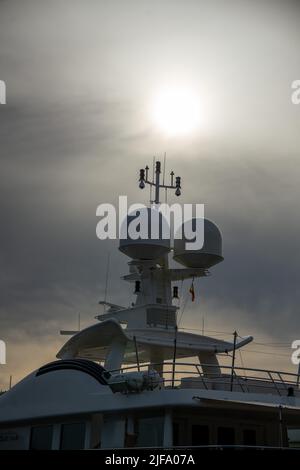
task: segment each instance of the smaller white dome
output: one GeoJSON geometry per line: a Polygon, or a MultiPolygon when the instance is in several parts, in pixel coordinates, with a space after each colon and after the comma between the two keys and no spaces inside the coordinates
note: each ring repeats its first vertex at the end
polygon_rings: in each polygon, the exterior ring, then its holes
{"type": "MultiPolygon", "coordinates": [[[[194,240],[187,240],[182,230],[182,238],[174,239],[174,260],[183,265],[190,268],[202,268],[207,269],[222,261],[223,261],[222,250],[222,239],[220,231],[215,224],[207,219],[204,219],[204,243],[202,248],[198,250],[186,250],[186,243],[189,243],[194,240]]],[[[192,221],[192,228],[194,232],[196,229],[196,221],[195,217],[192,221]]],[[[203,219],[200,220],[203,224],[203,219]]],[[[183,229],[183,224],[181,228],[183,229]]]]}

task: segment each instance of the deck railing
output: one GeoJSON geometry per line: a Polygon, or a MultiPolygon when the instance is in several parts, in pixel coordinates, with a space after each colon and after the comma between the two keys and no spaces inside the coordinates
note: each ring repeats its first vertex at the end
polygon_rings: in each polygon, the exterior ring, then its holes
{"type": "MultiPolygon", "coordinates": [[[[202,388],[208,390],[222,390],[246,392],[251,393],[274,393],[280,396],[300,396],[299,379],[299,374],[273,370],[243,367],[220,366],[221,373],[216,371],[217,365],[195,363],[167,361],[163,363],[149,363],[139,364],[139,369],[141,372],[146,371],[150,368],[160,371],[161,381],[161,386],[165,388],[202,388]]],[[[112,373],[125,373],[132,372],[137,370],[137,365],[123,367],[122,369],[109,371],[112,373]]]]}

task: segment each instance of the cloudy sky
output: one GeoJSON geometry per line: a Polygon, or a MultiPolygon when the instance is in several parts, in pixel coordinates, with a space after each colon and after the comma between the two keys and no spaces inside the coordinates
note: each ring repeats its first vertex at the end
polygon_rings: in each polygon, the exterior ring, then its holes
{"type": "Polygon", "coordinates": [[[0,338],[7,342],[7,365],[0,367],[0,388],[6,388],[11,374],[14,382],[42,363],[52,360],[66,338],[59,336],[59,330],[76,328],[79,311],[83,327],[92,323],[104,291],[107,252],[112,252],[108,299],[127,306],[134,298],[119,278],[127,269],[125,256],[118,252],[116,242],[99,241],[95,234],[97,205],[103,202],[115,203],[120,194],[126,194],[131,201],[147,202],[148,194],[139,192],[136,183],[138,169],[166,151],[168,168],[183,176],[183,202],[205,203],[206,216],[218,223],[223,235],[225,261],[214,269],[211,277],[196,283],[196,302],[187,304],[181,326],[201,329],[203,316],[207,332],[230,333],[236,329],[241,335],[254,334],[256,343],[246,348],[242,358],[247,364],[296,370],[290,363],[290,342],[300,337],[300,309],[299,195],[300,107],[291,103],[291,82],[300,78],[300,5],[297,1],[179,0],[150,1],[146,0],[23,0],[0,0],[0,77],[7,85],[7,105],[0,105],[0,207],[1,211],[0,252],[0,338]],[[188,135],[171,137],[162,133],[151,117],[152,102],[160,90],[175,86],[193,90],[200,100],[201,125],[188,135]]]}

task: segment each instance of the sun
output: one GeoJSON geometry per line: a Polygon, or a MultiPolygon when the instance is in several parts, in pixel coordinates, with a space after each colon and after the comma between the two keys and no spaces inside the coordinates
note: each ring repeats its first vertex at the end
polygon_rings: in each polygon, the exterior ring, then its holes
{"type": "Polygon", "coordinates": [[[153,101],[152,114],[155,125],[163,132],[170,136],[184,135],[192,132],[198,127],[200,119],[199,106],[199,100],[197,94],[191,90],[186,88],[174,87],[176,88],[166,88],[162,90],[154,97],[153,101]]]}

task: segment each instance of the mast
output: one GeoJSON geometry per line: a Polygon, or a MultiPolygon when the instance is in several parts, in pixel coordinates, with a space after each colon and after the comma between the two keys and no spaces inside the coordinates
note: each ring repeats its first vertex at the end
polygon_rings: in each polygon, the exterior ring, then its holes
{"type": "Polygon", "coordinates": [[[139,186],[140,189],[144,189],[146,184],[154,187],[155,191],[155,199],[151,201],[150,199],[150,204],[160,205],[160,189],[175,189],[175,194],[177,197],[181,195],[181,177],[177,176],[175,180],[175,185],[174,182],[174,173],[172,170],[170,174],[171,180],[169,185],[165,185],[164,178],[162,184],[160,183],[161,165],[161,161],[156,161],[155,166],[155,174],[152,180],[150,179],[148,174],[149,172],[149,168],[147,165],[144,170],[144,168],[140,169],[139,186]]]}

